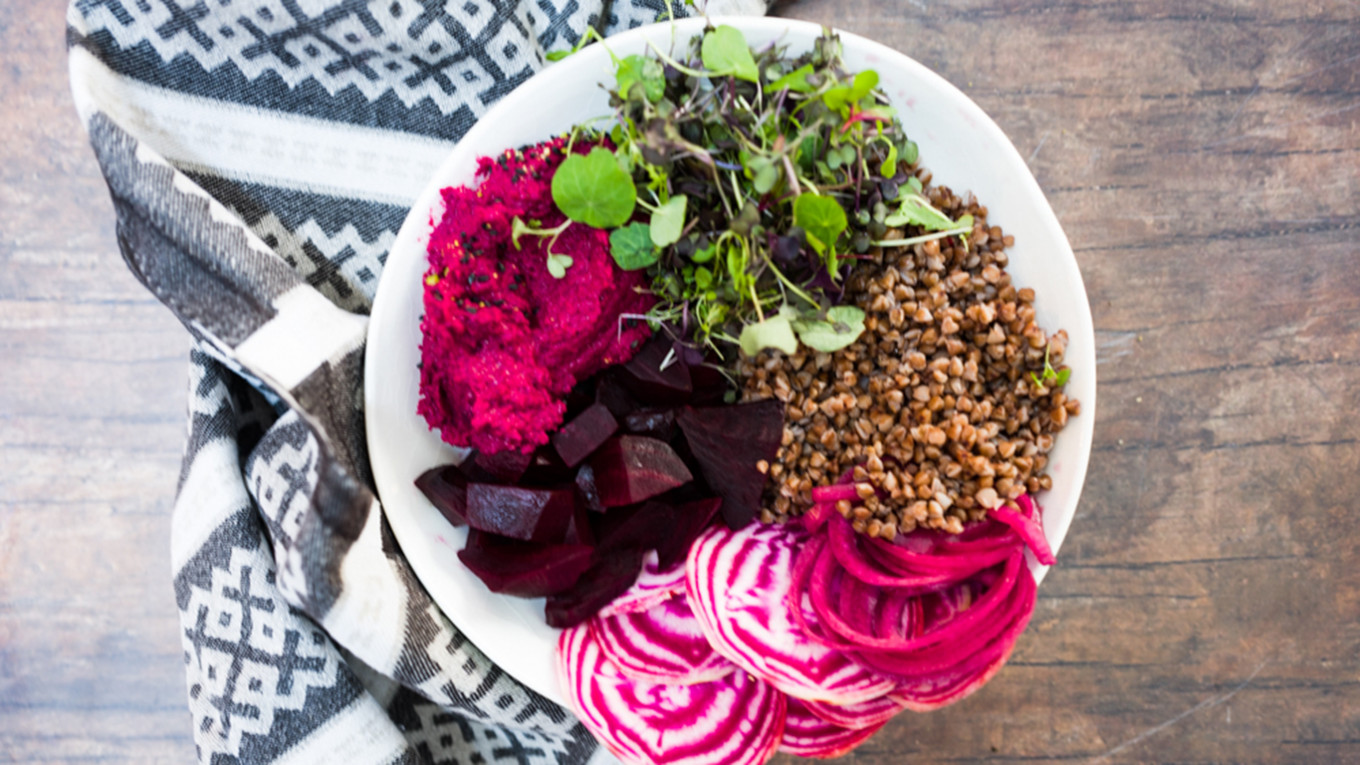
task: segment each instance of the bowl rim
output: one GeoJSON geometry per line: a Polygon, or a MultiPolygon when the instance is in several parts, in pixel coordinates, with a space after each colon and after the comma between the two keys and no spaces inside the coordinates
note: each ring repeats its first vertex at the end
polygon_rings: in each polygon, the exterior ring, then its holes
{"type": "MultiPolygon", "coordinates": [[[[980,107],[947,80],[899,50],[844,30],[835,29],[848,55],[854,49],[880,67],[887,63],[948,99],[1004,155],[1006,176],[1022,186],[1022,194],[1036,199],[1044,234],[1059,250],[1051,254],[1075,288],[1068,297],[1080,297],[1080,304],[1063,325],[1069,332],[1068,358],[1085,358],[1081,376],[1072,375],[1082,407],[1081,415],[1070,420],[1061,436],[1082,442],[1070,466],[1071,499],[1051,519],[1045,507],[1045,533],[1056,554],[1074,519],[1089,464],[1096,405],[1094,332],[1088,299],[1075,256],[1053,210],[1023,158],[998,125],[980,107]]],[[[639,45],[642,40],[687,39],[709,25],[729,24],[745,32],[777,39],[792,33],[816,36],[824,27],[813,22],[773,17],[693,17],[638,27],[609,37],[604,43],[586,47],[561,62],[547,66],[492,106],[443,160],[413,204],[391,247],[385,272],[394,270],[399,254],[418,246],[423,273],[425,241],[441,206],[440,192],[458,166],[466,164],[477,140],[539,92],[554,87],[588,87],[602,80],[572,85],[571,77],[607,63],[610,50],[639,45]]],[[[384,442],[386,408],[377,381],[384,379],[382,339],[404,328],[402,306],[396,304],[394,279],[380,279],[370,316],[363,397],[368,451],[383,511],[415,574],[442,611],[448,609],[448,590],[431,580],[442,575],[433,555],[455,556],[455,547],[441,534],[436,543],[419,536],[426,534],[405,504],[389,505],[385,498],[409,494],[391,464],[396,458],[392,444],[384,442]]],[[[542,677],[546,664],[540,661],[534,670],[521,670],[515,651],[522,648],[488,621],[454,612],[449,618],[487,657],[525,685],[561,705],[566,699],[549,667],[549,677],[542,677]]],[[[1038,584],[1048,569],[1030,556],[1028,561],[1038,584]]],[[[443,520],[429,503],[417,494],[427,517],[431,513],[443,520]]],[[[411,407],[408,417],[419,417],[411,407]]]]}

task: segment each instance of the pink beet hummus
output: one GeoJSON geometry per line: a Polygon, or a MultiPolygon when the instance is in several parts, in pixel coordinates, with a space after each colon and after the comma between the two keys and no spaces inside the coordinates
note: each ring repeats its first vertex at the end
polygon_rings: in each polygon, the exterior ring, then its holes
{"type": "MultiPolygon", "coordinates": [[[[563,423],[564,399],[576,382],[610,365],[627,361],[650,332],[644,323],[619,319],[621,314],[643,314],[654,304],[641,272],[624,272],[611,259],[608,232],[579,224],[570,225],[557,239],[552,251],[574,259],[563,278],[554,278],[546,269],[547,238],[522,235],[518,252],[511,242],[512,220],[537,221],[541,228],[551,228],[566,220],[551,200],[551,176],[565,156],[565,138],[480,160],[477,186],[443,189],[445,212],[431,234],[425,279],[420,399],[418,410],[447,443],[490,453],[512,450],[527,452],[548,441],[548,433],[563,423]]],[[[573,151],[587,153],[591,146],[574,146],[573,151]]]]}

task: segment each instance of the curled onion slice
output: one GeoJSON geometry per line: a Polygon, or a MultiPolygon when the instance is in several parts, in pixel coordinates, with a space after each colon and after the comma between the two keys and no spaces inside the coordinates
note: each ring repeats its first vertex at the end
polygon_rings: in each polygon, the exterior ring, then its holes
{"type": "Polygon", "coordinates": [[[1019,512],[1003,506],[991,509],[987,512],[992,518],[1012,528],[1032,551],[1039,562],[1044,565],[1054,565],[1056,561],[1041,524],[1041,515],[1027,495],[1022,495],[1016,502],[1020,502],[1023,512],[1019,512]]]}
{"type": "Polygon", "coordinates": [[[986,683],[1006,662],[1029,621],[1032,614],[1036,592],[1036,586],[1028,568],[1024,567],[1020,574],[1006,618],[1010,618],[1001,633],[980,649],[955,666],[942,672],[904,677],[900,685],[888,696],[910,710],[920,712],[930,711],[965,698],[986,683]]]}
{"type": "Polygon", "coordinates": [[[781,743],[787,712],[786,697],[768,684],[736,671],[716,681],[687,685],[651,683],[628,678],[608,659],[586,625],[565,629],[559,639],[558,658],[559,668],[570,705],[587,728],[617,757],[630,765],[762,765],[781,743]]]}

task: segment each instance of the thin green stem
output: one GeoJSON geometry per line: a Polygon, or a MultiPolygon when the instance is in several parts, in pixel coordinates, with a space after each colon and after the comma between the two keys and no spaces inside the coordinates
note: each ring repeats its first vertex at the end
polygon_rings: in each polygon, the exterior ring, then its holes
{"type": "Polygon", "coordinates": [[[930,241],[946,238],[953,235],[966,234],[972,231],[972,227],[961,227],[903,239],[881,240],[871,241],[872,245],[880,247],[894,247],[909,246],[930,241]]]}
{"type": "Polygon", "coordinates": [[[820,309],[821,305],[818,301],[814,299],[786,277],[771,261],[767,261],[767,265],[781,282],[792,292],[814,307],[820,309]]]}

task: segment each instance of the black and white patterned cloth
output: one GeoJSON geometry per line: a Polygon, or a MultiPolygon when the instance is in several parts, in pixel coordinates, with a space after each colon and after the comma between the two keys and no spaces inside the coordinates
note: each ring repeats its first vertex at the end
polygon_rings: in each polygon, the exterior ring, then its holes
{"type": "MultiPolygon", "coordinates": [[[[590,26],[605,34],[693,11],[683,0],[74,0],[67,17],[72,90],[115,204],[118,243],[132,271],[193,333],[187,445],[170,532],[192,727],[201,763],[449,763],[453,765],[573,763],[611,759],[569,712],[525,688],[486,659],[432,602],[398,549],[372,488],[365,447],[361,390],[367,314],[390,246],[413,198],[450,149],[491,104],[543,67],[545,52],[572,47],[590,26]]],[[[762,0],[709,0],[708,12],[764,12],[762,0]]]]}

